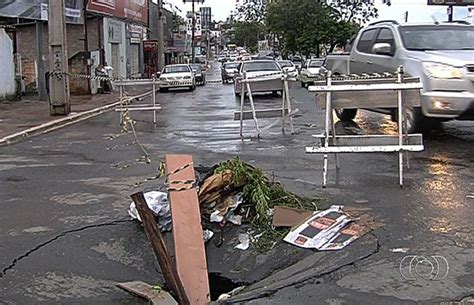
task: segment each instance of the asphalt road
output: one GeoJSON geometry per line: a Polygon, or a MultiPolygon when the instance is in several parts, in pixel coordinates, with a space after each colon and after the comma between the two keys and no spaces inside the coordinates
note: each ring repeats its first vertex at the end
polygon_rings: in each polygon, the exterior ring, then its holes
{"type": "MultiPolygon", "coordinates": [[[[473,156],[474,126],[472,122],[447,122],[444,127],[425,138],[425,151],[411,154],[411,169],[407,171],[403,190],[398,185],[397,156],[389,154],[348,154],[341,157],[341,168],[338,175],[330,157],[328,188],[322,190],[322,156],[305,154],[305,147],[314,143],[313,134],[321,134],[324,122],[324,113],[316,108],[313,97],[296,83],[291,88],[292,105],[300,110],[295,122],[296,135],[282,134],[280,125],[273,127],[259,139],[252,137],[253,121],[245,121],[245,140],[240,139],[238,122],[231,120],[240,103],[232,93],[232,85],[214,84],[199,88],[194,92],[180,91],[156,94],[162,107],[157,126],[153,126],[151,113],[133,113],[138,139],[150,154],[153,163],[145,164],[139,160],[142,154],[132,133],[122,133],[117,113],[111,112],[11,146],[0,148],[0,304],[140,304],[141,300],[114,287],[116,282],[139,279],[150,283],[163,283],[156,260],[139,225],[129,220],[126,211],[130,202],[129,195],[135,192],[164,188],[162,181],[146,180],[156,175],[159,164],[166,153],[188,153],[194,155],[195,163],[207,166],[237,156],[262,168],[297,194],[323,198],[325,204],[339,204],[358,209],[372,215],[381,226],[341,251],[313,252],[282,244],[266,254],[235,250],[237,231],[247,228],[231,228],[226,231],[224,246],[216,247],[211,240],[207,247],[209,270],[213,275],[211,283],[216,293],[242,284],[250,286],[229,303],[273,304],[438,304],[443,301],[459,300],[474,294],[473,212],[471,207],[474,202],[473,156]],[[433,256],[438,258],[440,271],[436,279],[427,279],[430,266],[423,261],[410,276],[399,272],[406,270],[407,255],[422,256],[433,263],[433,256]],[[397,248],[406,248],[406,253],[391,252],[397,248]],[[228,286],[223,278],[234,281],[228,286]]],[[[394,125],[381,115],[362,112],[353,124],[338,124],[338,131],[345,133],[395,133],[394,125]]],[[[280,105],[280,98],[259,95],[256,99],[258,109],[280,105]]],[[[220,79],[216,65],[206,79],[220,79]]],[[[262,126],[271,123],[271,119],[261,120],[262,126]]]]}

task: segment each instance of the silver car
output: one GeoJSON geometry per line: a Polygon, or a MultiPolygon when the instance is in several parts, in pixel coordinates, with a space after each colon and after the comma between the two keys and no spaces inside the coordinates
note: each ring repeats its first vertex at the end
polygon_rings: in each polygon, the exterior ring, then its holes
{"type": "MultiPolygon", "coordinates": [[[[341,74],[351,73],[355,74],[381,72],[395,72],[398,66],[403,65],[406,75],[419,77],[424,86],[421,92],[421,108],[409,109],[409,129],[418,130],[443,120],[456,119],[474,119],[474,26],[470,25],[453,23],[433,24],[405,24],[401,25],[393,21],[375,23],[361,30],[356,38],[349,54],[345,55],[327,55],[325,66],[334,73],[341,74]]],[[[357,109],[338,110],[338,116],[344,120],[353,118],[356,114],[357,109]]]]}
{"type": "MultiPolygon", "coordinates": [[[[283,72],[279,64],[273,60],[253,60],[240,63],[237,74],[236,73],[234,84],[234,91],[235,95],[240,95],[242,90],[240,81],[243,77],[245,72],[247,78],[264,77],[268,79],[258,82],[251,82],[250,86],[252,93],[261,92],[270,92],[275,95],[279,92],[283,92],[283,82],[281,79],[283,72]]],[[[244,87],[244,93],[248,91],[244,85],[244,87]]]]}

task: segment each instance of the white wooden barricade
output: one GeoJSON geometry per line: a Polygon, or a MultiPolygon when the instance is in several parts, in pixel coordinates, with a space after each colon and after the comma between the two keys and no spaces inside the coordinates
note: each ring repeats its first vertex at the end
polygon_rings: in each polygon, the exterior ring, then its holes
{"type": "MultiPolygon", "coordinates": [[[[159,84],[158,80],[154,77],[151,79],[122,80],[114,82],[115,85],[119,87],[120,96],[120,100],[124,102],[120,104],[122,105],[114,110],[122,113],[132,111],[153,111],[153,123],[156,124],[157,110],[160,110],[162,108],[156,104],[156,91],[159,84]],[[151,94],[152,98],[152,104],[129,105],[129,98],[125,97],[124,92],[124,87],[131,86],[149,86],[150,84],[152,87],[152,91],[147,92],[143,94],[133,97],[134,99],[139,98],[145,97],[151,94]]],[[[122,125],[122,115],[120,118],[120,122],[122,125]]]]}
{"type": "Polygon", "coordinates": [[[345,81],[340,84],[333,84],[330,70],[326,77],[326,85],[311,86],[307,89],[311,92],[325,93],[325,102],[323,106],[325,110],[325,130],[323,135],[316,136],[321,140],[320,146],[306,147],[306,153],[324,153],[323,174],[323,187],[327,187],[328,161],[328,153],[335,153],[336,168],[339,168],[337,153],[354,153],[389,152],[398,153],[399,165],[399,185],[403,187],[403,155],[406,154],[408,160],[407,151],[422,151],[424,148],[422,134],[408,134],[407,129],[406,106],[419,106],[419,90],[422,86],[418,79],[403,80],[403,67],[399,67],[397,74],[397,79],[358,79],[350,84],[345,81]],[[398,116],[398,135],[336,135],[333,113],[334,108],[354,109],[387,108],[396,108],[398,116]],[[404,97],[410,97],[410,101],[404,101],[404,97]],[[351,99],[344,95],[347,91],[351,99]],[[336,99],[332,96],[336,94],[336,99]],[[344,94],[337,96],[338,93],[344,94]],[[396,97],[392,93],[396,93],[396,97]]]}
{"type": "Polygon", "coordinates": [[[277,124],[281,121],[282,125],[282,132],[285,132],[285,123],[288,119],[292,135],[294,133],[293,118],[294,115],[299,109],[292,109],[289,91],[289,87],[288,82],[291,80],[287,73],[275,73],[263,74],[249,77],[245,72],[243,78],[236,80],[241,84],[240,101],[240,111],[234,113],[234,120],[240,120],[240,136],[243,137],[243,120],[253,119],[255,126],[257,137],[260,137],[261,132],[269,129],[277,124]],[[254,101],[251,84],[272,81],[278,81],[279,79],[282,83],[282,101],[281,108],[269,109],[264,109],[256,110],[254,101]],[[279,116],[279,119],[264,128],[260,128],[258,118],[275,118],[279,116]],[[244,110],[245,96],[246,91],[249,98],[251,109],[250,111],[244,110]]]}

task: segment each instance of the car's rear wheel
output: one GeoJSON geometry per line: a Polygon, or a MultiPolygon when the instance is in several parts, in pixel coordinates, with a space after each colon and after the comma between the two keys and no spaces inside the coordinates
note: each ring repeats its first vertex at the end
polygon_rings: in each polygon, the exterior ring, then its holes
{"type": "Polygon", "coordinates": [[[160,92],[164,92],[162,93],[167,92],[168,92],[168,88],[160,88],[160,92]]]}
{"type": "Polygon", "coordinates": [[[339,109],[335,109],[336,116],[342,121],[350,121],[354,119],[356,117],[357,113],[357,109],[343,109],[337,108],[339,109]]]}

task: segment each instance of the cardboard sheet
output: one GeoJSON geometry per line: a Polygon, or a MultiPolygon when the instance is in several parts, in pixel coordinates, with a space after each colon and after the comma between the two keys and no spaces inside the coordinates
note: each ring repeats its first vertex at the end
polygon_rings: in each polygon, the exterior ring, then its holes
{"type": "Polygon", "coordinates": [[[300,224],[307,218],[313,215],[314,212],[306,210],[286,207],[282,206],[274,206],[273,223],[273,227],[292,227],[300,224]]]}
{"type": "Polygon", "coordinates": [[[287,242],[303,248],[313,248],[319,250],[335,250],[342,249],[363,234],[362,227],[352,222],[350,218],[342,212],[342,206],[333,206],[329,209],[318,213],[308,218],[300,225],[291,230],[284,239],[287,242]]]}

